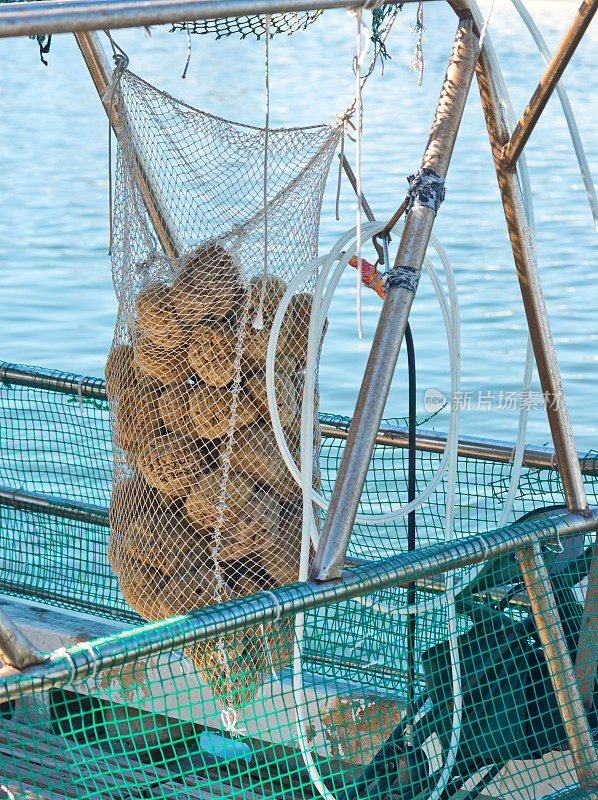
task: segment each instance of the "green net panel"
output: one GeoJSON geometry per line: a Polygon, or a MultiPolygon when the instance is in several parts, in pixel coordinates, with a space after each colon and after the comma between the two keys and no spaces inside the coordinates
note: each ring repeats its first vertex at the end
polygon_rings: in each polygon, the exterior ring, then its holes
{"type": "MultiPolygon", "coordinates": [[[[428,797],[445,781],[447,797],[539,797],[577,785],[577,769],[586,756],[577,754],[577,768],[570,752],[532,617],[517,600],[501,609],[477,596],[460,601],[456,629],[461,671],[459,689],[462,705],[457,727],[447,645],[448,613],[444,607],[417,616],[417,667],[409,671],[403,625],[387,613],[377,619],[363,607],[388,603],[398,610],[406,603],[402,589],[375,591],[363,580],[349,601],[306,587],[294,610],[304,609],[305,632],[293,662],[273,669],[264,663],[236,660],[237,678],[260,688],[237,699],[233,714],[223,714],[217,701],[226,691],[216,670],[210,685],[201,684],[190,658],[207,657],[215,648],[214,629],[248,647],[259,642],[262,627],[277,625],[281,633],[273,657],[283,661],[298,638],[292,615],[276,616],[274,600],[281,608],[289,600],[290,590],[277,590],[274,597],[258,596],[250,603],[238,600],[126,633],[54,654],[54,676],[32,684],[31,676],[12,676],[0,683],[0,760],[5,785],[15,797],[142,798],[332,798],[336,800],[428,797]],[[261,606],[271,621],[256,625],[254,615],[261,606]],[[457,748],[450,745],[458,728],[457,748]]],[[[581,575],[578,564],[554,582],[561,611],[567,608],[567,590],[581,575]]],[[[390,569],[381,564],[369,574],[384,579],[390,569]]],[[[421,551],[412,562],[425,555],[434,560],[434,551],[421,551]]],[[[574,614],[563,615],[564,622],[574,624],[574,614]]]]}
{"type": "MultiPolygon", "coordinates": [[[[262,15],[251,15],[253,16],[234,17],[219,19],[200,20],[173,23],[171,30],[188,32],[192,34],[215,34],[217,39],[233,35],[242,38],[252,35],[259,39],[266,34],[266,17],[262,15]]],[[[273,14],[270,18],[270,34],[285,33],[290,35],[298,31],[304,30],[318,18],[323,12],[319,10],[310,11],[273,14]]]]}
{"type": "MultiPolygon", "coordinates": [[[[107,517],[102,525],[12,507],[20,489],[50,497],[55,504],[78,502],[107,510],[112,486],[112,449],[108,403],[104,400],[77,396],[78,377],[58,372],[38,371],[38,376],[70,377],[73,395],[12,383],[6,376],[0,384],[0,443],[3,455],[0,464],[0,484],[12,505],[0,505],[0,551],[2,555],[1,590],[15,595],[36,596],[57,605],[81,607],[122,619],[140,619],[130,611],[119,593],[116,579],[106,557],[108,536],[107,517]]],[[[462,535],[494,529],[509,487],[511,465],[459,457],[456,529],[462,535]]],[[[361,514],[381,513],[407,500],[407,449],[376,445],[360,506],[361,514]]],[[[348,554],[357,558],[375,560],[402,552],[406,547],[406,520],[380,525],[355,525],[348,554]]],[[[514,518],[541,506],[562,504],[564,500],[558,471],[525,468],[522,473],[513,514],[514,518]]],[[[443,540],[445,482],[417,512],[417,540],[420,547],[443,540]]],[[[330,497],[344,447],[343,439],[323,437],[319,451],[323,495],[330,497]]],[[[439,454],[417,451],[417,487],[420,492],[429,481],[440,464],[439,454]]],[[[590,504],[598,504],[598,480],[586,474],[585,484],[590,504]]],[[[321,414],[322,421],[346,432],[350,420],[336,415],[321,414]]],[[[404,425],[406,420],[396,419],[384,422],[389,425],[404,425]]]]}
{"type": "MultiPolygon", "coordinates": [[[[356,526],[350,554],[370,563],[349,600],[325,586],[284,587],[149,625],[126,628],[122,634],[56,651],[42,669],[43,681],[5,671],[0,678],[0,785],[14,798],[304,798],[398,800],[494,797],[530,800],[577,787],[581,768],[591,762],[591,742],[573,757],[562,719],[562,698],[554,690],[536,619],[531,615],[524,580],[544,592],[532,563],[520,571],[515,556],[488,557],[492,537],[512,538],[511,529],[477,536],[495,527],[508,487],[511,465],[459,458],[458,544],[488,560],[484,573],[471,580],[455,556],[453,573],[445,573],[449,545],[443,544],[443,486],[418,513],[418,550],[407,554],[404,524],[356,526]],[[451,574],[464,581],[453,608],[441,595],[451,574]],[[235,653],[228,676],[217,667],[221,641],[235,653]],[[406,563],[416,570],[417,583],[392,578],[406,563]],[[408,602],[421,606],[415,617],[404,613],[408,602]]],[[[121,597],[106,558],[108,529],[100,514],[111,494],[110,417],[104,400],[85,397],[90,387],[101,396],[101,381],[5,364],[0,371],[1,446],[2,593],[140,624],[121,597]],[[47,498],[43,512],[29,507],[37,498],[47,498]]],[[[550,538],[542,547],[553,591],[552,605],[562,623],[563,652],[575,660],[593,538],[591,533],[556,538],[553,525],[528,521],[522,528],[550,538]]],[[[405,500],[407,450],[377,445],[363,496],[361,512],[380,511],[405,500]]],[[[514,514],[563,501],[556,471],[525,469],[514,514]]],[[[344,443],[327,435],[320,448],[323,492],[329,497],[344,443]]],[[[440,463],[438,454],[418,452],[418,484],[421,489],[440,463]]],[[[591,691],[588,720],[573,708],[573,725],[598,727],[591,691]]],[[[322,415],[325,426],[346,430],[349,419],[322,415]]],[[[587,475],[589,503],[596,504],[596,480],[587,475]]],[[[590,642],[590,666],[598,655],[590,642]]]]}

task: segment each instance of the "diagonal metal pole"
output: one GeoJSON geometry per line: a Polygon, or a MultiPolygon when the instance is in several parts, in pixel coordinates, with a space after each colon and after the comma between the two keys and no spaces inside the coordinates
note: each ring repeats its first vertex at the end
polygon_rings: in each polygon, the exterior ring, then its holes
{"type": "MultiPolygon", "coordinates": [[[[578,455],[576,451],[559,369],[534,254],[527,226],[517,174],[504,168],[504,149],[509,141],[507,124],[492,75],[491,66],[483,52],[478,67],[478,81],[493,153],[526,314],[543,392],[549,400],[547,410],[559,471],[568,508],[586,513],[587,501],[578,455]]],[[[588,576],[588,583],[575,663],[575,671],[582,697],[587,707],[591,707],[598,667],[598,534],[594,542],[593,564],[588,576]]]]}
{"type": "MultiPolygon", "coordinates": [[[[179,245],[178,236],[169,221],[169,216],[166,210],[162,208],[144,164],[140,153],[134,151],[135,175],[137,184],[150,220],[162,247],[167,256],[176,258],[179,254],[179,245]]],[[[110,66],[96,32],[90,33],[74,33],[75,37],[93,82],[112,125],[113,129],[117,129],[118,121],[117,115],[105,93],[110,83],[111,71],[110,66]]]]}
{"type": "Polygon", "coordinates": [[[444,182],[474,71],[478,53],[477,38],[473,37],[471,19],[461,19],[459,23],[454,44],[418,178],[418,190],[407,216],[394,267],[388,275],[385,298],[352,421],[311,576],[320,581],[341,576],[348,544],[403,337],[438,205],[437,199],[430,195],[444,182]]]}
{"type": "Polygon", "coordinates": [[[1,608],[0,611],[0,659],[2,663],[20,670],[30,666],[43,663],[45,657],[29,640],[26,636],[12,621],[1,608]]]}
{"type": "Polygon", "coordinates": [[[598,8],[598,0],[584,0],[577,12],[562,41],[549,63],[520,120],[514,130],[508,142],[503,146],[501,156],[503,167],[507,170],[513,170],[535,126],[577,47],[586,31],[598,8]]]}
{"type": "Polygon", "coordinates": [[[580,694],[567,644],[557,610],[557,606],[549,576],[543,560],[540,541],[536,541],[530,546],[517,552],[517,557],[529,600],[531,611],[542,646],[548,672],[558,704],[570,750],[581,784],[596,785],[598,774],[598,757],[580,694]]]}
{"type": "Polygon", "coordinates": [[[588,506],[578,456],[575,445],[561,378],[535,255],[524,209],[523,200],[517,173],[504,168],[501,159],[502,148],[509,138],[507,122],[492,75],[491,66],[483,50],[477,69],[478,82],[498,179],[499,186],[522,297],[537,367],[547,407],[547,413],[567,505],[570,510],[585,512],[588,506]]]}
{"type": "MultiPolygon", "coordinates": [[[[491,63],[483,49],[476,69],[479,88],[498,178],[499,185],[527,320],[543,391],[548,398],[547,413],[568,508],[585,516],[589,513],[579,460],[576,451],[538,271],[516,172],[505,168],[502,157],[505,145],[509,139],[507,122],[494,77],[491,63]]],[[[542,558],[539,545],[535,544],[518,555],[533,613],[573,758],[581,783],[596,783],[598,776],[598,758],[589,727],[583,703],[584,695],[578,680],[578,669],[573,670],[549,579],[542,558]]],[[[468,0],[448,0],[458,13],[463,13],[468,0]]],[[[589,577],[591,592],[592,570],[589,577]]]]}

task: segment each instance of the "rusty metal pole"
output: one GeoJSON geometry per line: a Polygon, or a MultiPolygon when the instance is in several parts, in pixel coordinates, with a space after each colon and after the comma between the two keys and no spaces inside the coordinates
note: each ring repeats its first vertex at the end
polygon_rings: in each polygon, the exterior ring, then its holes
{"type": "MultiPolygon", "coordinates": [[[[144,165],[142,155],[136,151],[133,155],[135,163],[135,176],[144,204],[161,245],[166,255],[170,257],[177,257],[179,253],[179,245],[177,236],[168,219],[168,214],[162,209],[144,165]]],[[[90,33],[75,33],[74,35],[91,77],[114,130],[118,127],[118,119],[115,111],[106,95],[106,91],[110,83],[111,71],[110,66],[96,32],[90,33]]]]}
{"type": "Polygon", "coordinates": [[[1,608],[0,611],[0,659],[4,665],[10,666],[20,670],[33,665],[40,664],[44,661],[44,656],[29,640],[25,635],[12,621],[1,608]]]}
{"type": "Polygon", "coordinates": [[[514,168],[551,95],[555,89],[563,73],[595,14],[598,9],[598,0],[584,0],[577,12],[562,41],[549,63],[520,120],[514,130],[508,142],[502,148],[501,158],[504,169],[509,170],[514,168]]]}
{"type": "MultiPolygon", "coordinates": [[[[505,146],[509,140],[507,123],[488,59],[483,49],[476,70],[479,87],[522,295],[542,388],[549,401],[547,412],[568,509],[587,514],[587,501],[579,461],[575,448],[567,407],[563,398],[562,384],[536,263],[516,172],[504,169],[502,158],[505,146]]],[[[586,674],[584,658],[591,652],[598,610],[592,602],[596,581],[597,538],[593,568],[590,572],[585,614],[580,635],[580,643],[575,672],[567,665],[564,688],[555,689],[578,772],[582,780],[596,779],[598,763],[581,698],[578,680],[582,671],[586,674]]],[[[555,616],[555,625],[545,627],[541,639],[548,663],[564,639],[561,624],[555,616]]],[[[586,700],[594,684],[595,658],[591,658],[590,676],[583,687],[586,700]]],[[[546,613],[554,613],[554,600],[551,589],[542,602],[551,606],[546,613]]],[[[461,14],[466,0],[449,0],[457,12],[461,14]]],[[[536,554],[528,554],[532,568],[537,561],[536,554]]],[[[567,650],[566,660],[571,661],[567,650]]]]}
{"type": "Polygon", "coordinates": [[[312,572],[313,579],[324,580],[340,577],[350,536],[403,337],[439,202],[440,189],[443,185],[474,71],[478,53],[477,38],[473,37],[471,19],[462,19],[459,23],[453,48],[420,171],[415,182],[415,201],[408,212],[395,264],[387,277],[386,294],[347,440],[312,572]]]}
{"type": "Polygon", "coordinates": [[[564,393],[534,251],[529,231],[517,174],[503,168],[501,158],[502,149],[509,138],[507,123],[492,75],[488,60],[482,51],[476,70],[479,87],[497,174],[500,191],[527,320],[542,388],[546,401],[548,418],[567,505],[570,510],[586,512],[588,505],[564,393]]]}
{"type": "Polygon", "coordinates": [[[581,783],[595,785],[598,777],[598,759],[566,641],[556,609],[556,603],[549,577],[543,560],[540,543],[536,541],[530,546],[516,553],[526,588],[531,610],[542,646],[550,678],[558,703],[571,754],[581,783]]]}

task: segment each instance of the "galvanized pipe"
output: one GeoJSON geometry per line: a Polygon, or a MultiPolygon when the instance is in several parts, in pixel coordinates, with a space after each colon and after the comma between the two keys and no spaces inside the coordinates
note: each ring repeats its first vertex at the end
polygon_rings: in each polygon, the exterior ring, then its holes
{"type": "MultiPolygon", "coordinates": [[[[6,5],[0,6],[0,38],[19,36],[29,36],[168,24],[174,22],[269,14],[345,7],[358,9],[365,5],[364,0],[98,0],[63,0],[59,2],[43,0],[37,3],[6,5]]],[[[400,0],[409,3],[420,0],[400,0]]]]}
{"type": "Polygon", "coordinates": [[[73,520],[109,528],[109,511],[107,507],[45,494],[33,492],[18,488],[0,486],[0,506],[10,507],[18,510],[42,514],[49,516],[73,520]]]}
{"type": "MultiPolygon", "coordinates": [[[[35,367],[23,367],[5,362],[0,367],[0,383],[62,393],[87,399],[107,401],[104,379],[83,376],[35,367]]],[[[516,446],[514,442],[495,440],[463,435],[459,437],[458,450],[459,457],[501,463],[512,463],[516,446]]],[[[524,451],[523,466],[536,469],[559,469],[554,448],[527,444],[524,451]]],[[[416,434],[416,447],[419,451],[442,454],[446,446],[447,433],[418,427],[416,434]]],[[[408,448],[408,431],[406,427],[381,424],[375,443],[382,446],[408,448]]],[[[348,425],[341,427],[323,419],[319,422],[322,437],[343,440],[348,438],[348,425]]],[[[583,475],[598,477],[598,458],[578,452],[577,455],[583,475]]],[[[55,498],[59,503],[64,501],[60,498],[55,498]]]]}
{"type": "Polygon", "coordinates": [[[118,667],[133,660],[143,660],[166,651],[180,650],[189,644],[213,640],[246,626],[251,627],[273,620],[280,615],[289,616],[410,582],[421,576],[430,576],[489,560],[528,547],[535,542],[598,529],[598,509],[592,509],[587,516],[567,512],[536,521],[521,523],[484,534],[441,543],[353,569],[344,573],[342,578],[323,583],[309,582],[282,587],[240,600],[229,601],[169,620],[147,625],[90,643],[96,656],[92,657],[88,646],[69,648],[68,659],[56,651],[47,662],[18,673],[8,667],[0,671],[0,702],[56,684],[62,684],[87,677],[98,666],[101,671],[118,667]]]}
{"type": "Polygon", "coordinates": [[[577,12],[575,17],[549,63],[521,118],[501,152],[501,160],[504,170],[513,170],[548,101],[595,14],[598,9],[598,0],[584,0],[577,12]]]}
{"type": "Polygon", "coordinates": [[[41,664],[44,660],[44,656],[12,621],[1,608],[0,610],[0,660],[7,666],[19,671],[31,666],[41,664]]]}
{"type": "MultiPolygon", "coordinates": [[[[517,443],[463,435],[458,438],[458,454],[460,458],[468,458],[499,463],[512,463],[517,443]]],[[[526,445],[523,458],[523,466],[536,469],[558,469],[554,448],[532,445],[526,445]]],[[[416,434],[416,449],[420,451],[440,454],[444,451],[447,441],[447,434],[443,432],[418,428],[416,434]]],[[[376,439],[376,444],[389,447],[408,448],[408,431],[406,427],[381,424],[376,439]]],[[[320,431],[323,438],[348,439],[348,428],[340,428],[324,420],[320,424],[320,431]]],[[[582,474],[590,476],[598,476],[598,458],[577,452],[582,474]]]]}
{"type": "Polygon", "coordinates": [[[85,399],[107,400],[104,380],[99,378],[86,377],[70,373],[59,372],[37,367],[25,367],[8,363],[3,361],[0,365],[0,383],[7,385],[16,385],[48,391],[52,391],[74,396],[78,396],[85,399]]]}
{"type": "Polygon", "coordinates": [[[483,50],[476,70],[478,83],[494,158],[503,205],[528,325],[541,384],[547,403],[547,413],[567,505],[571,510],[586,511],[587,501],[557,360],[534,251],[526,218],[521,191],[517,175],[503,168],[501,158],[502,149],[509,137],[507,123],[492,74],[490,64],[483,50]]]}
{"type": "MultiPolygon", "coordinates": [[[[167,256],[172,257],[178,257],[180,250],[178,238],[175,230],[169,221],[169,215],[167,211],[162,205],[154,190],[144,163],[143,155],[135,147],[133,142],[133,156],[136,181],[146,209],[160,243],[167,256]]],[[[110,83],[111,71],[109,63],[96,33],[75,33],[75,38],[82,54],[91,77],[114,130],[118,130],[118,118],[115,110],[106,91],[110,83]]]]}
{"type": "MultiPolygon", "coordinates": [[[[435,209],[415,203],[407,214],[395,264],[390,276],[397,276],[396,284],[388,281],[383,305],[336,481],[312,571],[312,577],[319,580],[330,580],[341,575],[347,548],[395,368],[400,348],[436,213],[435,209]]],[[[478,53],[477,40],[471,33],[471,20],[460,20],[454,44],[431,131],[422,162],[422,169],[430,169],[441,179],[445,178],[474,71],[478,53]]]]}
{"type": "Polygon", "coordinates": [[[598,777],[598,758],[585,710],[581,698],[566,640],[558,614],[556,602],[547,570],[543,560],[540,541],[535,541],[525,548],[517,551],[517,557],[529,600],[531,611],[542,646],[550,678],[557,700],[571,755],[575,763],[578,776],[582,784],[595,782],[598,777]]]}

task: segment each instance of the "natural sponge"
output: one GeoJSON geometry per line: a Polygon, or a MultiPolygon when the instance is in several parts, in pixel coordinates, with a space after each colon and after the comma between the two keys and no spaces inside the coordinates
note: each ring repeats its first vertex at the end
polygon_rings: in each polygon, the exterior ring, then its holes
{"type": "Polygon", "coordinates": [[[205,384],[217,387],[225,386],[231,382],[235,375],[235,365],[238,334],[231,325],[213,326],[202,325],[195,330],[191,339],[188,354],[190,364],[194,371],[205,384]]]}
{"type": "MultiPolygon", "coordinates": [[[[235,432],[230,454],[230,463],[231,469],[253,478],[257,482],[268,485],[286,502],[298,502],[301,497],[301,491],[285,464],[279,449],[273,432],[269,425],[261,421],[248,427],[241,428],[235,432]]],[[[221,451],[225,448],[226,444],[222,444],[221,451]]]]}
{"type": "Polygon", "coordinates": [[[127,344],[120,344],[113,347],[108,356],[105,367],[105,386],[108,396],[111,397],[121,392],[123,389],[137,385],[138,381],[138,375],[135,367],[133,346],[127,344]]]}
{"type": "MultiPolygon", "coordinates": [[[[221,469],[217,469],[199,476],[197,482],[191,487],[186,500],[186,511],[188,516],[193,522],[201,527],[215,527],[218,522],[220,514],[221,489],[223,480],[223,473],[221,469]]],[[[235,525],[239,516],[250,499],[255,488],[255,480],[229,471],[227,477],[224,495],[224,526],[235,525]]]]}
{"type": "Polygon", "coordinates": [[[200,556],[202,549],[201,538],[196,536],[184,518],[170,511],[159,513],[148,511],[136,519],[128,528],[123,539],[123,547],[133,557],[167,574],[171,574],[192,564],[196,555],[200,556]]]}
{"type": "MultiPolygon", "coordinates": [[[[274,389],[281,425],[284,427],[294,422],[299,414],[299,409],[295,384],[291,376],[287,374],[275,373],[274,378],[274,389]]],[[[244,388],[253,400],[259,414],[267,420],[270,420],[270,416],[267,395],[266,376],[265,372],[258,372],[248,378],[244,388]]]]}
{"type": "Polygon", "coordinates": [[[139,337],[134,345],[134,357],[137,368],[146,375],[165,385],[185,383],[193,373],[188,361],[186,346],[174,349],[165,349],[157,345],[147,337],[139,337]]]}
{"type": "Polygon", "coordinates": [[[162,348],[168,350],[177,349],[183,344],[184,336],[184,330],[174,312],[171,289],[162,282],[154,282],[141,289],[135,300],[136,324],[138,331],[152,342],[162,348]]]}
{"type": "Polygon", "coordinates": [[[159,492],[148,484],[142,477],[136,474],[122,475],[115,483],[112,491],[109,510],[111,534],[111,539],[120,541],[133,521],[144,513],[158,514],[166,509],[159,492]]]}
{"type": "Polygon", "coordinates": [[[122,390],[114,404],[112,420],[114,443],[130,453],[137,454],[155,434],[159,426],[157,411],[152,396],[142,388],[137,386],[130,386],[122,390]]]}
{"type": "Polygon", "coordinates": [[[213,566],[211,564],[199,561],[192,570],[175,572],[169,579],[162,593],[160,600],[165,617],[188,613],[206,606],[214,602],[216,590],[216,579],[213,566]]]}
{"type": "Polygon", "coordinates": [[[118,578],[119,588],[124,598],[131,608],[136,611],[149,621],[155,621],[163,617],[162,607],[159,599],[166,583],[166,578],[160,571],[142,562],[132,558],[117,546],[113,546],[109,551],[110,562],[118,578]]]}
{"type": "MultiPolygon", "coordinates": [[[[210,439],[218,439],[223,437],[230,431],[234,394],[233,390],[227,387],[211,387],[204,384],[199,384],[190,395],[189,404],[189,413],[191,421],[199,437],[210,439]]],[[[235,412],[235,427],[247,425],[256,420],[259,413],[252,400],[244,391],[238,391],[235,412]]]]}
{"type": "Polygon", "coordinates": [[[245,290],[238,263],[232,252],[218,243],[208,243],[201,246],[183,258],[172,287],[171,295],[173,306],[179,319],[188,325],[199,325],[210,319],[216,320],[224,317],[240,306],[245,290]]]}
{"type": "Polygon", "coordinates": [[[301,369],[305,368],[306,362],[309,332],[309,324],[313,299],[313,295],[306,293],[297,293],[291,299],[284,320],[281,333],[284,339],[284,349],[297,360],[301,369]]]}
{"type": "Polygon", "coordinates": [[[170,499],[183,498],[194,484],[198,476],[209,467],[209,452],[197,442],[174,434],[158,435],[146,448],[140,455],[138,459],[138,469],[149,484],[160,491],[164,496],[170,499]]]}
{"type": "Polygon", "coordinates": [[[170,432],[190,438],[196,435],[195,427],[192,423],[189,412],[189,403],[193,388],[187,384],[167,386],[157,400],[157,408],[162,423],[170,432]]]}
{"type": "Polygon", "coordinates": [[[221,531],[216,551],[218,559],[224,561],[232,561],[254,553],[268,546],[278,538],[281,516],[281,507],[276,496],[271,492],[262,488],[257,488],[252,494],[245,505],[243,511],[239,513],[237,524],[233,527],[227,527],[221,531]]]}
{"type": "MultiPolygon", "coordinates": [[[[275,315],[281,300],[286,290],[286,285],[283,280],[273,275],[264,277],[255,277],[251,280],[250,289],[249,310],[245,317],[245,328],[243,338],[243,357],[246,364],[251,368],[264,368],[266,363],[269,337],[275,315]],[[259,316],[261,306],[261,327],[255,327],[260,325],[259,316]]],[[[282,341],[277,350],[283,353],[282,341]]]]}

